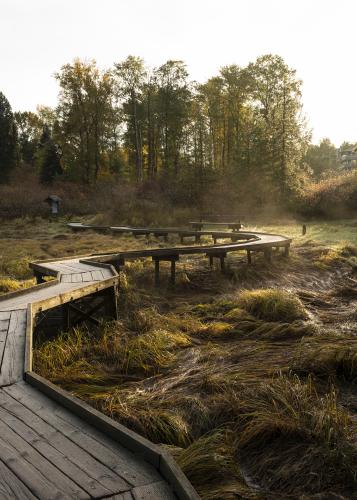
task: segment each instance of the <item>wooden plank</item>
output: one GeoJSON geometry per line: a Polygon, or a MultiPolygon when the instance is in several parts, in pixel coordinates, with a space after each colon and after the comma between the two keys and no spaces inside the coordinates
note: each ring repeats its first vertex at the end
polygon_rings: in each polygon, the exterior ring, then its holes
{"type": "Polygon", "coordinates": [[[82,283],[82,274],[80,273],[74,273],[72,274],[71,275],[71,282],[74,283],[82,283]]]}
{"type": "Polygon", "coordinates": [[[1,340],[0,343],[0,374],[1,372],[2,364],[4,351],[5,349],[5,340],[1,340]]]}
{"type": "Polygon", "coordinates": [[[119,494],[109,497],[108,497],[104,500],[134,500],[134,498],[131,493],[130,491],[119,494]]]}
{"type": "Polygon", "coordinates": [[[73,498],[87,499],[89,496],[67,477],[60,472],[25,441],[4,424],[0,421],[0,458],[13,472],[35,495],[42,499],[73,498]]]}
{"type": "Polygon", "coordinates": [[[132,490],[132,494],[135,500],[177,500],[176,496],[166,481],[160,481],[147,485],[136,487],[132,490]]]}
{"type": "Polygon", "coordinates": [[[36,498],[31,492],[5,464],[0,460],[0,499],[3,500],[13,499],[22,500],[36,500],[36,498]]]}
{"type": "Polygon", "coordinates": [[[9,323],[10,318],[10,314],[8,311],[8,318],[6,319],[0,319],[0,331],[4,330],[7,331],[9,323]]]}
{"type": "Polygon", "coordinates": [[[88,424],[83,420],[72,414],[40,392],[27,384],[19,383],[3,389],[4,391],[19,402],[26,408],[35,414],[49,425],[65,436],[80,447],[86,450],[90,455],[103,464],[117,473],[131,485],[138,485],[147,484],[157,480],[161,477],[155,469],[146,462],[112,440],[88,424]]]}
{"type": "Polygon", "coordinates": [[[93,281],[100,281],[104,279],[102,272],[99,270],[92,270],[91,273],[93,281]]]}
{"type": "Polygon", "coordinates": [[[0,311],[0,320],[3,321],[9,321],[10,317],[10,314],[12,314],[8,311],[0,311]]]}
{"type": "Polygon", "coordinates": [[[19,310],[11,312],[10,322],[4,351],[0,377],[0,386],[10,384],[18,381],[23,378],[24,368],[25,337],[26,331],[26,321],[27,311],[26,310],[19,310]]]}
{"type": "Polygon", "coordinates": [[[70,285],[67,290],[54,296],[46,297],[40,300],[33,304],[34,311],[45,310],[55,307],[58,305],[92,294],[110,287],[116,285],[118,282],[118,277],[116,276],[111,278],[104,280],[100,282],[97,281],[94,283],[82,286],[79,284],[68,284],[64,283],[63,286],[70,285]]]}
{"type": "Polygon", "coordinates": [[[91,272],[87,272],[82,274],[82,281],[85,282],[92,282],[93,280],[93,278],[91,272]]]}
{"type": "Polygon", "coordinates": [[[33,362],[33,332],[34,320],[33,315],[32,304],[28,304],[27,311],[26,324],[25,339],[24,372],[31,371],[33,362]]]}
{"type": "Polygon", "coordinates": [[[72,275],[70,274],[61,274],[60,279],[61,283],[72,283],[72,275]]]}
{"type": "Polygon", "coordinates": [[[66,273],[75,272],[85,272],[91,269],[91,264],[89,263],[84,264],[84,263],[77,261],[71,261],[68,263],[65,261],[59,261],[51,263],[50,266],[60,270],[62,273],[62,271],[66,273]]]}
{"type": "MultiPolygon", "coordinates": [[[[10,292],[0,296],[0,305],[2,310],[4,308],[4,304],[13,299],[20,298],[20,299],[29,294],[29,290],[32,293],[42,289],[52,287],[60,282],[54,279],[47,282],[35,285],[29,289],[21,289],[16,291],[10,292]]],[[[8,313],[1,310],[0,315],[5,315],[8,313]]]]}
{"type": "Polygon", "coordinates": [[[67,445],[68,440],[57,433],[48,425],[34,414],[18,403],[9,396],[1,390],[0,395],[2,408],[0,408],[0,420],[4,422],[14,431],[50,462],[84,490],[92,497],[109,496],[114,491],[103,486],[98,478],[92,476],[83,463],[79,459],[74,446],[69,442],[72,447],[67,445]],[[59,440],[60,440],[60,446],[56,446],[59,440]]]}
{"type": "MultiPolygon", "coordinates": [[[[98,483],[104,487],[107,493],[111,494],[128,490],[130,487],[129,483],[124,480],[117,474],[104,465],[99,460],[95,460],[89,453],[79,446],[74,446],[70,439],[65,439],[62,433],[54,433],[53,429],[47,430],[48,433],[47,438],[56,446],[56,450],[70,457],[77,465],[81,464],[81,469],[85,471],[98,483]]],[[[60,460],[60,455],[54,451],[53,446],[51,456],[52,460],[57,462],[55,466],[67,467],[63,460],[60,460]]],[[[34,423],[31,425],[41,432],[38,428],[39,422],[33,414],[34,423]]],[[[45,422],[43,419],[39,424],[45,427],[45,422]]],[[[45,447],[44,439],[41,444],[41,448],[45,447]]],[[[0,420],[0,432],[3,426],[0,420]]],[[[8,433],[3,439],[7,439],[8,433]]],[[[73,472],[75,472],[75,468],[73,465],[73,472]]],[[[17,430],[21,427],[18,424],[17,430]]],[[[29,435],[30,431],[26,433],[29,435]]]]}
{"type": "Polygon", "coordinates": [[[181,500],[200,500],[199,496],[192,485],[187,478],[181,469],[177,464],[173,458],[168,452],[164,451],[161,458],[160,463],[160,472],[169,484],[171,484],[177,494],[181,500]]]}

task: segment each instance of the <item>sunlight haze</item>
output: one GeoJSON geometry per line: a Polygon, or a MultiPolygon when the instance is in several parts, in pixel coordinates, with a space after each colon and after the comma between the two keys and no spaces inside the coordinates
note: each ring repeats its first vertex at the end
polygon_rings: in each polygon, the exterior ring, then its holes
{"type": "Polygon", "coordinates": [[[186,62],[192,78],[201,82],[217,74],[221,66],[235,63],[243,66],[263,54],[272,53],[281,55],[289,66],[297,70],[297,76],[303,80],[303,97],[304,109],[313,132],[314,143],[327,136],[338,146],[344,140],[357,141],[356,119],[357,113],[357,75],[355,58],[357,5],[353,0],[330,1],[282,0],[268,1],[214,0],[100,0],[1,0],[1,58],[0,89],[8,98],[14,110],[35,110],[38,104],[56,106],[58,87],[53,75],[64,64],[70,62],[76,57],[96,60],[100,67],[106,68],[132,54],[140,56],[151,66],[157,66],[169,59],[180,59],[186,62]]]}

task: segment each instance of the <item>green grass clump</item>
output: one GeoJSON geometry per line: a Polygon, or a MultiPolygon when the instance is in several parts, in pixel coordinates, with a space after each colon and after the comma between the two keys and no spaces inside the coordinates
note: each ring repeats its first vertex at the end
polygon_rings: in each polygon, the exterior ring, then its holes
{"type": "Polygon", "coordinates": [[[133,374],[138,376],[157,373],[171,364],[175,359],[177,350],[191,346],[191,341],[187,334],[180,332],[173,332],[161,329],[151,330],[140,335],[136,335],[123,329],[123,325],[118,322],[112,322],[95,334],[90,335],[85,329],[74,329],[68,333],[63,333],[53,340],[37,343],[34,355],[34,366],[43,376],[47,376],[53,381],[60,381],[65,384],[83,381],[95,384],[101,381],[98,373],[103,372],[103,381],[113,378],[110,374],[123,375],[133,374]],[[94,362],[90,363],[91,358],[94,362]]]}
{"type": "Polygon", "coordinates": [[[215,339],[220,339],[230,337],[235,327],[228,323],[221,321],[211,321],[204,325],[199,329],[197,333],[201,336],[206,338],[215,339]]]}
{"type": "Polygon", "coordinates": [[[218,340],[238,338],[249,338],[259,340],[284,340],[299,339],[306,336],[311,336],[317,333],[317,328],[314,323],[299,320],[288,323],[275,322],[258,320],[251,316],[233,324],[231,322],[215,321],[209,322],[202,326],[196,333],[199,337],[218,340]]]}
{"type": "Polygon", "coordinates": [[[29,266],[31,258],[27,257],[20,257],[16,259],[10,258],[4,258],[0,265],[0,270],[2,274],[6,275],[19,280],[23,279],[27,279],[31,278],[33,274],[29,266]]]}
{"type": "Polygon", "coordinates": [[[267,321],[284,321],[288,322],[301,319],[307,319],[307,314],[305,308],[299,299],[291,293],[282,290],[272,289],[260,289],[256,290],[246,290],[239,295],[237,302],[238,307],[244,309],[257,318],[267,321]]]}
{"type": "Polygon", "coordinates": [[[233,432],[229,430],[221,429],[207,435],[202,436],[185,449],[180,452],[175,450],[176,460],[183,471],[194,486],[199,495],[206,500],[220,500],[218,499],[233,500],[239,498],[257,498],[255,494],[251,492],[242,475],[235,454],[234,440],[235,437],[233,432]]]}
{"type": "Polygon", "coordinates": [[[296,376],[281,376],[269,383],[265,383],[256,388],[238,396],[240,413],[237,443],[239,453],[253,478],[259,478],[260,484],[269,487],[270,492],[279,491],[287,494],[320,492],[322,486],[340,491],[351,490],[356,486],[357,449],[353,441],[354,428],[350,417],[337,403],[337,397],[333,389],[323,396],[318,395],[310,379],[305,384],[296,376]]]}
{"type": "Polygon", "coordinates": [[[0,280],[0,294],[2,294],[18,290],[21,288],[20,284],[18,281],[8,278],[3,278],[1,279],[0,280]]]}
{"type": "Polygon", "coordinates": [[[36,284],[34,279],[30,279],[22,281],[18,281],[14,279],[6,278],[0,278],[0,295],[3,294],[16,291],[33,286],[36,284]]]}
{"type": "Polygon", "coordinates": [[[357,257],[357,246],[355,245],[347,244],[343,246],[342,246],[340,250],[341,255],[344,257],[357,257]]]}
{"type": "Polygon", "coordinates": [[[74,329],[70,332],[63,333],[56,338],[42,343],[40,338],[35,342],[34,357],[34,366],[35,370],[42,374],[51,378],[55,377],[60,374],[64,374],[68,368],[74,371],[74,365],[84,359],[84,351],[90,347],[90,338],[87,332],[81,329],[74,329]]]}
{"type": "Polygon", "coordinates": [[[182,447],[188,445],[192,440],[188,424],[174,405],[164,404],[155,395],[145,392],[140,393],[136,391],[126,392],[113,391],[107,393],[106,397],[101,397],[100,409],[123,424],[156,443],[163,443],[182,447]]]}
{"type": "Polygon", "coordinates": [[[357,380],[357,350],[356,346],[342,342],[332,344],[324,341],[323,345],[312,345],[307,342],[302,344],[294,361],[292,366],[295,371],[314,374],[322,378],[331,378],[343,381],[353,382],[357,380]]]}
{"type": "Polygon", "coordinates": [[[209,303],[203,304],[199,304],[193,307],[192,311],[200,317],[206,319],[210,319],[210,318],[214,319],[223,315],[229,311],[237,306],[237,305],[234,301],[221,299],[209,303]]]}
{"type": "Polygon", "coordinates": [[[174,349],[181,347],[187,347],[192,344],[187,335],[180,333],[175,333],[164,330],[154,330],[133,338],[126,343],[122,356],[122,369],[127,373],[148,372],[153,373],[157,373],[162,369],[167,367],[172,363],[175,358],[174,349]]]}

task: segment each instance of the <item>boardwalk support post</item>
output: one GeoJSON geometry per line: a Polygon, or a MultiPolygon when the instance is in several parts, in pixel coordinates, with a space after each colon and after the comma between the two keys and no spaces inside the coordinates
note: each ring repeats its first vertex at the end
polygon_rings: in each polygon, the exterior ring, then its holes
{"type": "Polygon", "coordinates": [[[154,259],[155,267],[155,286],[158,286],[160,282],[160,260],[158,259],[154,259]]]}
{"type": "Polygon", "coordinates": [[[272,258],[272,249],[270,248],[266,248],[264,251],[264,255],[265,259],[267,262],[271,262],[272,258]]]}
{"type": "Polygon", "coordinates": [[[158,286],[160,282],[160,262],[162,261],[166,261],[171,263],[170,270],[170,281],[173,285],[175,284],[176,276],[176,263],[179,259],[179,255],[167,255],[165,256],[155,256],[152,258],[155,264],[155,286],[158,286]]]}
{"type": "Polygon", "coordinates": [[[247,250],[247,260],[248,264],[252,264],[251,251],[252,250],[247,250]]]}
{"type": "Polygon", "coordinates": [[[222,255],[218,258],[220,258],[220,263],[221,271],[223,272],[225,269],[225,255],[222,255]]]}
{"type": "Polygon", "coordinates": [[[43,283],[46,281],[43,278],[43,277],[42,273],[38,271],[34,271],[34,275],[36,280],[36,283],[39,284],[43,283]]]}
{"type": "Polygon", "coordinates": [[[213,258],[215,258],[219,259],[220,263],[220,267],[222,272],[224,272],[225,268],[225,264],[226,252],[213,253],[209,252],[211,253],[207,253],[207,257],[209,257],[209,263],[212,268],[213,266],[213,258]]]}
{"type": "Polygon", "coordinates": [[[118,272],[122,269],[121,268],[125,266],[125,260],[126,259],[122,258],[115,259],[117,260],[111,262],[111,263],[118,272]]]}
{"type": "Polygon", "coordinates": [[[170,278],[171,282],[174,286],[175,283],[176,275],[176,262],[175,260],[171,260],[171,274],[170,278]]]}
{"type": "Polygon", "coordinates": [[[286,244],[288,245],[285,245],[284,252],[284,256],[286,257],[290,256],[289,255],[290,244],[286,244]]]}

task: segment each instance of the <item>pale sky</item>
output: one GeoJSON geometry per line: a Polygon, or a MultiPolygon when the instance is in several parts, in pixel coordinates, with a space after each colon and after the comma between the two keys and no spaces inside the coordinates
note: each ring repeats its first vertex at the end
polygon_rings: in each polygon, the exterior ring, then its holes
{"type": "Polygon", "coordinates": [[[202,81],[216,74],[221,66],[234,63],[243,66],[263,54],[272,53],[281,55],[289,66],[297,70],[298,77],[303,80],[303,97],[304,109],[314,134],[314,142],[328,136],[337,146],[344,140],[357,142],[357,0],[351,0],[0,0],[0,89],[8,98],[14,110],[35,110],[37,104],[54,106],[57,100],[58,86],[52,75],[64,64],[72,61],[75,57],[95,59],[101,68],[106,68],[130,55],[142,56],[149,65],[157,66],[169,59],[184,59],[193,80],[202,81]]]}

